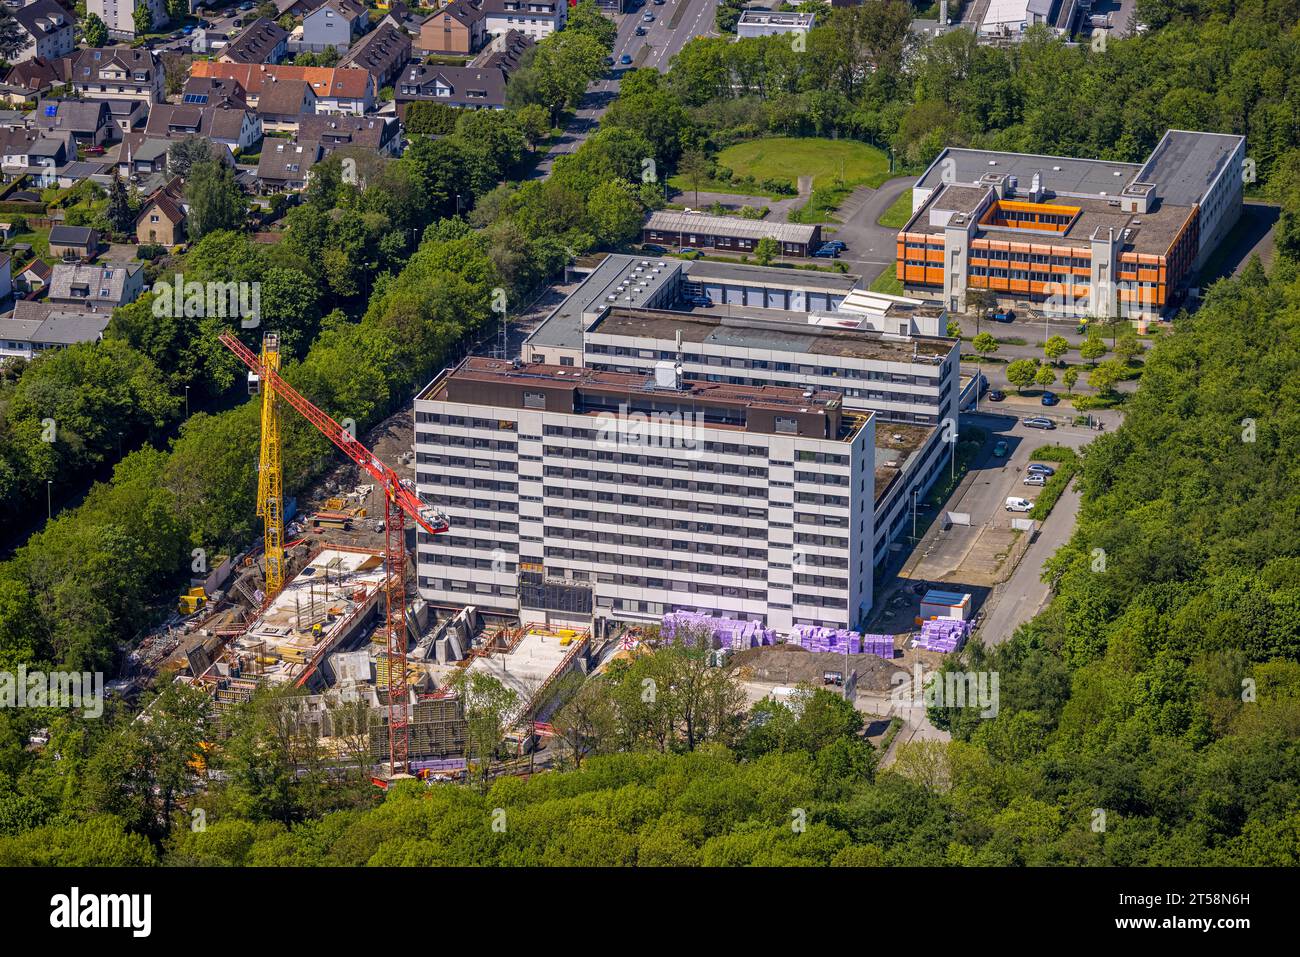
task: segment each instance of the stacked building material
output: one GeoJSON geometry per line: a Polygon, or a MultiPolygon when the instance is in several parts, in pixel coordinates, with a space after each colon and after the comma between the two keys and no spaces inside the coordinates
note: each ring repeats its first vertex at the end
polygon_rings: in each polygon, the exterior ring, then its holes
{"type": "Polygon", "coordinates": [[[796,625],[792,637],[794,642],[809,651],[844,654],[853,654],[862,654],[862,636],[858,632],[842,629],[802,624],[796,625]]]}
{"type": "Polygon", "coordinates": [[[914,640],[915,647],[927,650],[949,653],[960,649],[970,630],[970,622],[953,619],[932,619],[923,622],[920,636],[914,640]]]}
{"type": "Polygon", "coordinates": [[[765,627],[761,621],[748,621],[708,615],[696,612],[678,611],[664,616],[661,625],[661,636],[670,640],[679,637],[689,643],[694,642],[697,635],[711,635],[711,647],[721,647],[733,650],[742,650],[761,645],[773,645],[776,640],[775,632],[765,627]]]}
{"type": "Polygon", "coordinates": [[[862,638],[862,653],[875,655],[887,660],[892,660],[895,654],[894,636],[889,634],[864,634],[862,638]]]}

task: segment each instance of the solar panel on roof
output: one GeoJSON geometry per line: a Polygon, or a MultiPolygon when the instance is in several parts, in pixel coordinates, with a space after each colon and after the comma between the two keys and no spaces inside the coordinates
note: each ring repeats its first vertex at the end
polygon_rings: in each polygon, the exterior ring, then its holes
{"type": "Polygon", "coordinates": [[[207,94],[197,93],[184,94],[183,102],[189,104],[205,104],[208,102],[208,98],[207,94]]]}
{"type": "Polygon", "coordinates": [[[53,117],[57,115],[58,108],[57,104],[53,105],[47,105],[45,111],[45,116],[49,117],[53,117]]]}

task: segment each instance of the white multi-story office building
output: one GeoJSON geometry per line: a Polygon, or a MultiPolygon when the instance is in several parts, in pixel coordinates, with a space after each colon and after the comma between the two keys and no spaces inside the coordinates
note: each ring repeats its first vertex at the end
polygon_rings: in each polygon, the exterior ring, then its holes
{"type": "Polygon", "coordinates": [[[855,627],[872,605],[875,482],[880,468],[873,415],[844,409],[840,393],[822,390],[695,381],[674,362],[658,361],[649,373],[623,374],[579,367],[471,358],[438,377],[415,398],[417,485],[422,497],[447,511],[451,531],[418,540],[419,593],[435,605],[461,606],[467,603],[536,620],[587,625],[595,618],[650,621],[676,609],[706,610],[727,616],[764,619],[780,632],[802,622],[855,627]]]}

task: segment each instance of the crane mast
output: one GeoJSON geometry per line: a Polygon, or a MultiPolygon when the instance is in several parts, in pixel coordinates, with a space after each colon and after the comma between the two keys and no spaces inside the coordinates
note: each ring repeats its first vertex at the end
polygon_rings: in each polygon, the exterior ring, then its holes
{"type": "MultiPolygon", "coordinates": [[[[261,436],[258,478],[257,514],[264,521],[264,541],[265,563],[264,585],[265,601],[272,599],[284,587],[284,536],[280,420],[272,381],[262,381],[258,378],[261,395],[261,436]]],[[[278,335],[271,333],[263,337],[261,363],[264,369],[277,374],[280,367],[280,356],[278,348],[278,335]]]]}
{"type": "MultiPolygon", "coordinates": [[[[448,530],[448,519],[438,510],[421,501],[410,482],[401,478],[332,417],[316,407],[279,375],[278,341],[270,334],[264,339],[262,356],[257,355],[228,331],[218,339],[244,363],[261,383],[263,403],[262,465],[267,464],[268,424],[273,425],[274,472],[259,470],[259,514],[262,514],[263,492],[270,496],[270,480],[264,489],[263,478],[274,474],[276,521],[282,527],[279,424],[273,399],[281,399],[288,403],[377,482],[385,498],[385,588],[386,610],[385,629],[388,657],[389,777],[406,770],[408,764],[410,707],[406,668],[406,583],[405,517],[410,516],[419,529],[434,535],[448,530]],[[266,339],[272,339],[274,348],[268,352],[266,339]]],[[[283,575],[283,528],[279,527],[278,554],[283,575]]],[[[269,584],[271,553],[268,537],[267,576],[269,584]]]]}

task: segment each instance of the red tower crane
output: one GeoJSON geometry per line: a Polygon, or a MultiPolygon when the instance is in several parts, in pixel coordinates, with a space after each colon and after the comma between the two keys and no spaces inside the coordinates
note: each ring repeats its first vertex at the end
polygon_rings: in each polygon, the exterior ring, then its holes
{"type": "Polygon", "coordinates": [[[372,477],[383,491],[385,499],[386,639],[388,656],[389,728],[389,778],[407,769],[409,754],[409,697],[406,671],[405,530],[404,517],[409,515],[419,528],[433,535],[449,530],[448,520],[441,512],[421,501],[409,481],[403,480],[338,422],[316,407],[231,333],[219,336],[221,342],[282,398],[372,477]]]}

